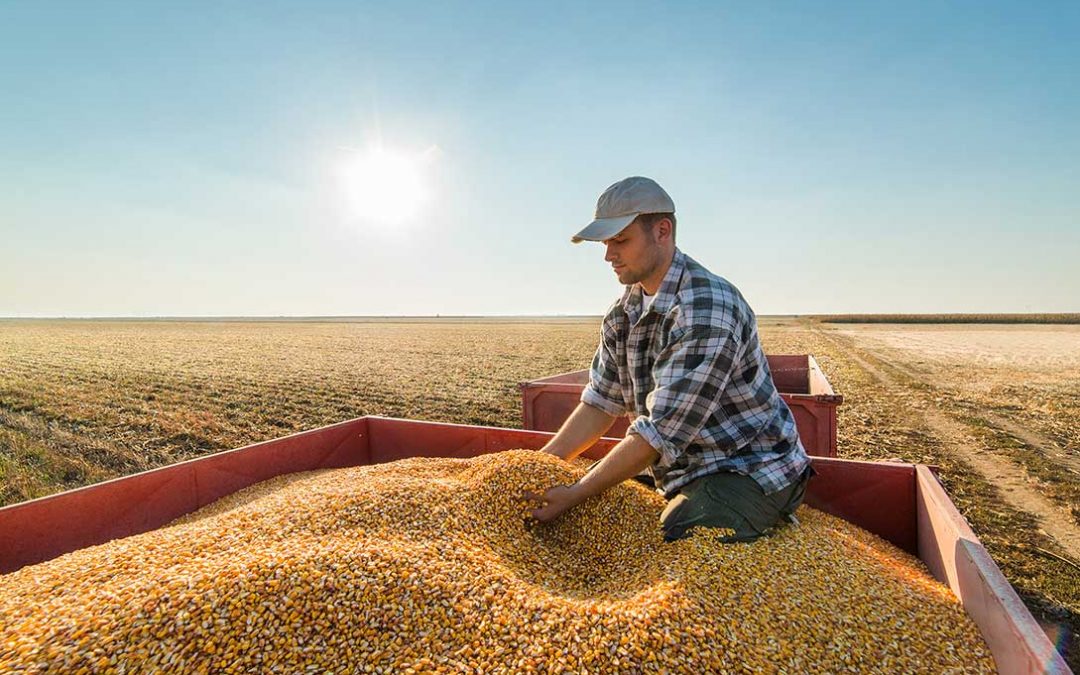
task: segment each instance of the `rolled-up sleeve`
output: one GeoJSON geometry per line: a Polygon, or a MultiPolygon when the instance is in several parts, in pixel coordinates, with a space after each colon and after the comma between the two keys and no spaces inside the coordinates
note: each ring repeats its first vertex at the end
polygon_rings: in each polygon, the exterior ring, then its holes
{"type": "Polygon", "coordinates": [[[673,339],[658,357],[653,368],[654,388],[645,399],[649,414],[637,417],[630,425],[629,432],[637,434],[659,452],[661,465],[670,466],[682,454],[721,405],[721,396],[739,359],[743,346],[729,330],[709,327],[691,327],[673,339]]]}
{"type": "Polygon", "coordinates": [[[617,337],[615,329],[605,320],[601,330],[601,340],[590,366],[589,381],[581,394],[580,401],[615,417],[625,415],[626,411],[616,358],[616,349],[617,337]]]}

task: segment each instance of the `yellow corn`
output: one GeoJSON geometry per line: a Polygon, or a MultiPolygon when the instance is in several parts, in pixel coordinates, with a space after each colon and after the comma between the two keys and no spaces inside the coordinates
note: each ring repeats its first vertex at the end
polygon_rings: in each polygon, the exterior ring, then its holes
{"type": "Polygon", "coordinates": [[[798,513],[803,524],[750,544],[723,544],[707,529],[676,543],[664,544],[657,523],[663,499],[635,483],[625,483],[548,524],[530,523],[520,493],[579,478],[583,467],[525,449],[470,459],[411,459],[388,464],[291,475],[263,482],[155,531],[79,551],[0,577],[0,672],[345,673],[511,672],[515,673],[890,672],[993,672],[987,646],[948,588],[932,579],[918,560],[844,521],[804,507],[798,513]]]}

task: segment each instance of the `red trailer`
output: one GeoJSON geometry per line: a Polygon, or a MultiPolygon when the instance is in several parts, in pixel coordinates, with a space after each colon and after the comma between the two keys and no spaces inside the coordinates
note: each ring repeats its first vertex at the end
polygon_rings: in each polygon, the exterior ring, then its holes
{"type": "MultiPolygon", "coordinates": [[[[801,439],[808,454],[814,456],[835,457],[837,444],[837,408],[844,398],[836,394],[811,354],[797,355],[767,355],[770,370],[778,390],[794,415],[801,439]]],[[[531,430],[555,432],[577,405],[582,391],[588,380],[588,370],[580,370],[520,383],[523,407],[523,428],[531,430]]],[[[630,420],[620,418],[609,431],[608,436],[623,437],[630,420]]]]}
{"type": "MultiPolygon", "coordinates": [[[[408,457],[468,457],[515,448],[539,448],[551,437],[550,433],[372,417],[364,417],[338,424],[192,460],[31,501],[0,508],[0,573],[10,572],[88,546],[158,528],[179,517],[249,485],[286,473],[387,462],[408,457]]],[[[865,462],[817,457],[812,460],[819,475],[810,483],[806,503],[847,520],[920,557],[937,579],[949,585],[979,628],[1002,673],[1069,673],[1068,667],[979,542],[930,470],[924,465],[865,462]]],[[[585,453],[590,458],[601,458],[617,441],[603,438],[585,453]]]]}

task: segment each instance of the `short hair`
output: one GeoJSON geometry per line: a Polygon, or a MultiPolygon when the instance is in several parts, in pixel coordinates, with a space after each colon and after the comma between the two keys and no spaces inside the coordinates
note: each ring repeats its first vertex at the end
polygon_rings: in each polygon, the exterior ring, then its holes
{"type": "Polygon", "coordinates": [[[644,231],[649,232],[654,224],[665,218],[670,220],[672,228],[672,239],[674,242],[676,227],[676,215],[672,212],[666,213],[657,213],[641,214],[635,219],[644,231]]]}

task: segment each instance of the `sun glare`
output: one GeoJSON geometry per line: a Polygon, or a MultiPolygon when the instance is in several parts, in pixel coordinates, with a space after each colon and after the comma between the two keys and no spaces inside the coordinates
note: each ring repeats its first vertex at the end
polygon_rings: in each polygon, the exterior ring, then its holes
{"type": "Polygon", "coordinates": [[[400,224],[418,217],[430,197],[430,187],[427,174],[427,169],[434,152],[434,147],[422,153],[408,153],[377,146],[358,153],[347,159],[342,165],[340,175],[342,186],[351,214],[358,219],[379,224],[400,224]]]}

